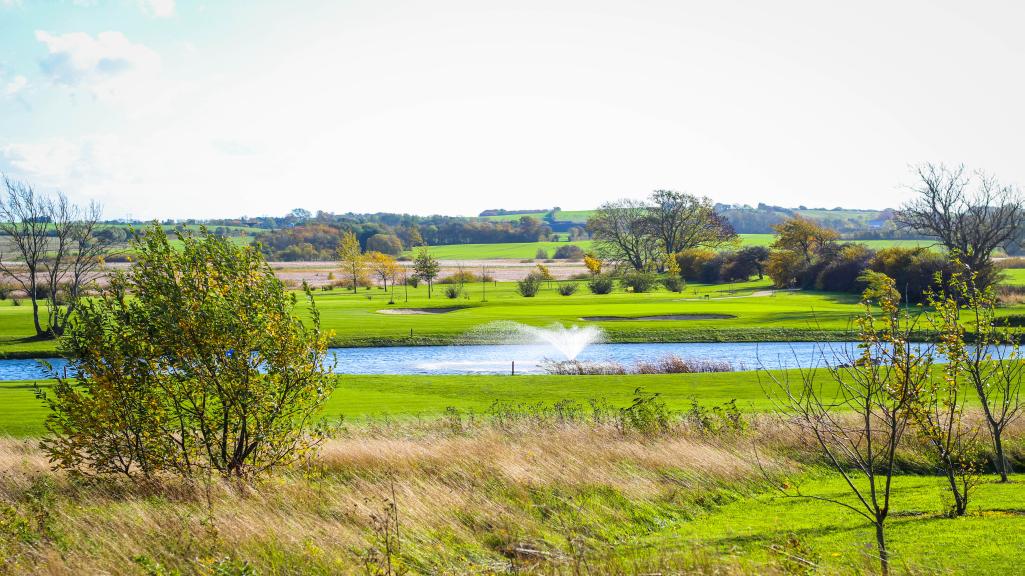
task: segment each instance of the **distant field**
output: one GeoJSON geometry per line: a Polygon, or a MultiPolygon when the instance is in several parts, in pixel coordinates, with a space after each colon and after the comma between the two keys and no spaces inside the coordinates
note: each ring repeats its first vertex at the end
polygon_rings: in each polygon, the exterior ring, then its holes
{"type": "MultiPolygon", "coordinates": [[[[549,252],[550,257],[559,246],[570,244],[579,246],[586,251],[591,248],[592,240],[584,240],[569,242],[550,242],[444,245],[430,247],[430,252],[434,257],[445,260],[515,259],[530,259],[535,257],[538,249],[543,249],[549,252]]],[[[848,242],[859,242],[875,249],[894,246],[912,247],[919,246],[929,246],[933,242],[926,240],[868,240],[864,241],[852,240],[848,242]]],[[[775,237],[771,234],[740,234],[741,246],[769,246],[775,237]]],[[[412,255],[413,251],[407,251],[406,255],[412,255]]]]}

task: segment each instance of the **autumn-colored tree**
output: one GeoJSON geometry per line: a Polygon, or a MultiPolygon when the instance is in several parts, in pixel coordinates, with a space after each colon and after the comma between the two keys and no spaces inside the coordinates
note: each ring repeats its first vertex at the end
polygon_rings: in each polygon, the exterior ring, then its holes
{"type": "Polygon", "coordinates": [[[862,297],[863,312],[856,320],[860,343],[857,347],[840,351],[845,362],[828,368],[830,384],[812,369],[798,369],[798,382],[793,381],[791,372],[765,373],[773,383],[771,397],[786,422],[805,432],[823,456],[826,463],[841,476],[845,490],[834,495],[804,495],[797,481],[784,483],[778,487],[787,496],[834,503],[857,514],[872,524],[875,529],[881,572],[884,576],[889,573],[890,558],[885,528],[891,507],[892,484],[898,447],[915,416],[916,402],[931,372],[931,356],[921,352],[909,336],[914,332],[916,318],[904,309],[892,279],[880,273],[867,272],[864,281],[868,286],[862,297]]]}
{"type": "Polygon", "coordinates": [[[584,263],[591,275],[594,276],[601,274],[603,265],[602,260],[597,256],[593,254],[586,254],[584,257],[584,263]]]}
{"type": "Polygon", "coordinates": [[[400,266],[394,257],[380,252],[372,251],[366,253],[364,256],[373,274],[380,280],[383,289],[387,291],[390,282],[394,282],[400,271],[400,266]]]}
{"type": "Polygon", "coordinates": [[[183,234],[181,247],[173,247],[162,229],[155,224],[131,245],[137,259],[130,270],[113,275],[101,297],[85,301],[60,342],[61,353],[68,357],[74,380],[61,376],[53,388],[43,448],[58,467],[86,474],[121,474],[131,478],[169,472],[188,477],[210,473],[243,478],[295,462],[315,450],[322,438],[311,427],[334,385],[325,361],[328,335],[320,331],[319,313],[307,288],[311,314],[306,325],[295,316],[296,295],[288,293],[255,247],[238,246],[203,229],[198,236],[183,234]]]}
{"type": "Polygon", "coordinates": [[[541,280],[545,281],[551,289],[551,283],[554,279],[548,266],[541,263],[536,264],[537,273],[541,280]]]}
{"type": "Polygon", "coordinates": [[[353,293],[355,293],[361,281],[365,279],[366,269],[366,260],[365,256],[362,252],[357,238],[353,232],[346,232],[339,243],[338,254],[343,270],[351,283],[353,293]]]}
{"type": "Polygon", "coordinates": [[[416,277],[428,284],[428,297],[431,298],[433,282],[440,272],[440,264],[437,259],[430,255],[429,250],[425,245],[418,250],[414,263],[414,270],[416,277]]]}
{"type": "MultiPolygon", "coordinates": [[[[978,481],[979,431],[977,424],[965,416],[965,405],[970,388],[966,385],[970,377],[969,362],[970,354],[961,320],[961,307],[958,294],[947,291],[929,293],[928,302],[931,309],[928,313],[931,324],[939,336],[935,351],[946,359],[939,374],[927,381],[917,397],[915,419],[922,436],[935,451],[942,471],[947,480],[953,500],[950,511],[952,516],[963,516],[966,512],[971,493],[978,481]]],[[[954,272],[950,280],[951,286],[964,286],[960,272],[954,272]]]]}
{"type": "Polygon", "coordinates": [[[798,217],[794,217],[774,226],[776,237],[770,247],[776,250],[793,252],[801,256],[806,264],[811,264],[818,253],[826,246],[836,241],[839,236],[836,231],[822,226],[808,219],[798,217]]]}

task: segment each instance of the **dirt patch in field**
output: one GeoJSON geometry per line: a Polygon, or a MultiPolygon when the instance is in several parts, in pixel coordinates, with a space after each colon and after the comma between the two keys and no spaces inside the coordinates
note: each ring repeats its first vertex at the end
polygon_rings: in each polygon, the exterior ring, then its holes
{"type": "Polygon", "coordinates": [[[706,320],[729,319],[736,318],[736,315],[724,314],[671,314],[669,315],[658,315],[634,317],[614,316],[586,316],[581,318],[581,320],[588,321],[655,321],[678,320],[706,320]]]}
{"type": "Polygon", "coordinates": [[[463,309],[465,307],[442,307],[438,308],[404,308],[386,309],[378,310],[377,312],[382,314],[399,315],[414,315],[437,314],[443,314],[463,309]]]}

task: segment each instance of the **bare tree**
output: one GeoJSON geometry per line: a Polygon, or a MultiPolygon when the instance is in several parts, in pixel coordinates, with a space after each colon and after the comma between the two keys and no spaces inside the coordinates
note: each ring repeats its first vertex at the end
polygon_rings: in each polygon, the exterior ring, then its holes
{"type": "Polygon", "coordinates": [[[977,273],[964,269],[964,265],[954,259],[955,273],[951,276],[950,289],[959,299],[958,306],[965,312],[967,328],[974,336],[974,345],[966,348],[964,352],[964,367],[969,382],[975,390],[981,405],[987,428],[992,439],[994,451],[994,466],[1002,481],[1007,483],[1010,466],[1003,446],[1003,432],[1011,424],[1022,417],[1024,408],[1021,396],[1022,384],[1025,379],[1025,364],[1020,348],[1019,339],[1012,331],[1000,326],[996,316],[997,299],[991,286],[979,286],[977,273]]]}
{"type": "Polygon", "coordinates": [[[1020,231],[1025,213],[1025,205],[1018,189],[1012,186],[1000,184],[994,177],[978,172],[968,174],[964,166],[949,168],[944,165],[927,164],[916,169],[919,185],[913,188],[918,196],[896,213],[895,219],[899,224],[934,237],[952,253],[957,255],[971,270],[979,273],[981,282],[987,286],[995,280],[991,257],[994,250],[1014,242],[1020,231]]]}
{"type": "Polygon", "coordinates": [[[57,337],[63,333],[86,288],[100,277],[104,258],[113,248],[113,236],[97,234],[100,225],[101,207],[93,202],[83,209],[71,203],[62,192],[51,197],[36,194],[31,186],[5,177],[6,198],[0,198],[0,231],[13,246],[13,260],[0,253],[0,272],[11,278],[27,293],[32,305],[34,326],[38,337],[57,337]],[[45,308],[45,321],[41,320],[40,302],[45,308]]]}
{"type": "Polygon", "coordinates": [[[596,210],[588,220],[587,227],[597,245],[598,250],[606,259],[628,264],[638,270],[644,270],[654,258],[657,248],[657,239],[650,234],[650,228],[647,219],[649,215],[647,207],[640,201],[626,199],[605,203],[596,210]]]}
{"type": "Polygon", "coordinates": [[[788,496],[829,502],[847,508],[874,525],[881,569],[884,575],[889,574],[889,552],[886,545],[885,524],[890,511],[891,491],[897,449],[913,417],[915,400],[924,382],[928,379],[931,362],[908,338],[914,327],[914,322],[908,313],[901,311],[899,297],[890,278],[880,274],[875,276],[864,296],[865,311],[857,320],[861,343],[856,352],[846,348],[838,353],[848,361],[828,367],[830,386],[812,370],[799,370],[799,382],[792,382],[788,372],[767,372],[772,382],[770,395],[779,413],[790,423],[810,435],[831,467],[842,476],[851,498],[847,499],[805,494],[798,487],[780,488],[788,496]],[[883,308],[882,318],[875,317],[872,306],[875,301],[883,308]]]}
{"type": "MultiPolygon", "coordinates": [[[[962,516],[966,513],[970,495],[978,481],[978,444],[979,426],[965,416],[965,404],[970,391],[965,385],[969,375],[970,354],[960,316],[960,302],[955,294],[960,291],[955,288],[954,293],[949,290],[929,295],[928,302],[932,310],[928,314],[931,324],[939,335],[935,350],[947,360],[942,366],[941,377],[930,378],[919,392],[915,412],[915,421],[922,436],[936,452],[942,470],[947,480],[952,498],[951,516],[962,516]]],[[[955,271],[951,279],[951,286],[963,285],[961,275],[955,271]]]]}
{"type": "Polygon", "coordinates": [[[730,222],[717,213],[711,200],[707,198],[698,198],[692,195],[669,190],[656,190],[650,196],[647,211],[647,224],[650,234],[659,240],[664,254],[674,254],[682,250],[701,247],[715,248],[736,239],[737,235],[730,222]]]}

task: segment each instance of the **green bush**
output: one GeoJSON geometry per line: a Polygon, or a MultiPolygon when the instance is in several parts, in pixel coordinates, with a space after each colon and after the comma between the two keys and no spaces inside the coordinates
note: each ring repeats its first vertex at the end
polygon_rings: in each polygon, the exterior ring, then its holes
{"type": "Polygon", "coordinates": [[[565,283],[560,283],[558,287],[558,294],[565,296],[569,296],[573,294],[577,291],[578,287],[577,283],[571,282],[565,283]]]}
{"type": "Polygon", "coordinates": [[[591,293],[599,295],[608,294],[612,292],[614,284],[611,276],[600,274],[592,277],[592,278],[588,283],[588,287],[591,293]]]}
{"type": "Polygon", "coordinates": [[[581,260],[584,256],[584,251],[579,246],[570,244],[568,245],[561,246],[555,251],[554,258],[559,259],[581,260]]]}
{"type": "Polygon", "coordinates": [[[662,282],[666,289],[672,292],[680,293],[686,288],[686,281],[679,276],[671,275],[673,276],[668,276],[662,279],[662,282]]]}
{"type": "Polygon", "coordinates": [[[445,294],[447,298],[451,299],[455,299],[460,296],[462,291],[458,285],[448,285],[445,290],[445,294]]]}
{"type": "Polygon", "coordinates": [[[59,350],[68,360],[75,380],[60,377],[54,386],[42,449],[57,468],[92,474],[120,474],[133,479],[171,473],[190,478],[213,472],[225,476],[246,477],[299,462],[316,450],[322,437],[310,428],[335,384],[325,363],[327,342],[310,289],[304,291],[311,307],[307,325],[295,317],[296,295],[287,291],[256,248],[239,246],[207,232],[181,235],[181,247],[173,247],[163,230],[156,224],[131,243],[137,260],[131,270],[114,274],[100,297],[86,300],[76,313],[76,320],[60,342],[59,350]]]}
{"type": "Polygon", "coordinates": [[[621,278],[620,281],[624,288],[630,289],[635,293],[641,293],[648,292],[657,285],[657,276],[653,273],[637,271],[626,272],[621,278]]]}
{"type": "Polygon", "coordinates": [[[539,291],[543,283],[543,279],[541,275],[535,272],[532,272],[523,279],[517,282],[517,290],[520,295],[526,297],[534,297],[539,291]]]}

